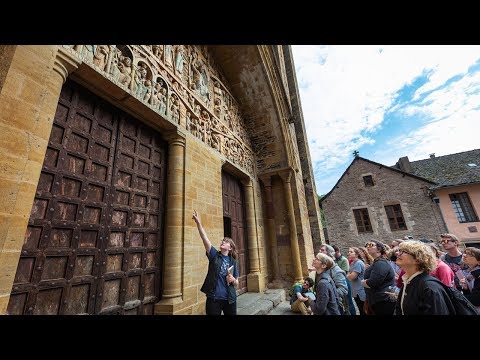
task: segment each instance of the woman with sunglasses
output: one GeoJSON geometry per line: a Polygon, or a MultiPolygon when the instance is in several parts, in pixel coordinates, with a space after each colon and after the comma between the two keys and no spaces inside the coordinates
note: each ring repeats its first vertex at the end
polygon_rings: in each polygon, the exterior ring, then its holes
{"type": "Polygon", "coordinates": [[[427,281],[435,279],[429,273],[433,271],[437,266],[437,262],[434,254],[428,245],[418,241],[405,241],[399,245],[396,263],[406,272],[403,276],[403,285],[399,292],[395,308],[395,315],[450,315],[449,308],[452,306],[449,297],[441,283],[434,281],[427,281]]]}
{"type": "Polygon", "coordinates": [[[373,314],[378,315],[393,315],[395,303],[386,292],[389,292],[394,284],[394,273],[393,269],[386,258],[386,248],[384,244],[376,240],[372,240],[365,245],[369,254],[374,260],[372,265],[365,270],[364,278],[361,282],[365,289],[366,295],[366,311],[367,315],[373,314]]]}

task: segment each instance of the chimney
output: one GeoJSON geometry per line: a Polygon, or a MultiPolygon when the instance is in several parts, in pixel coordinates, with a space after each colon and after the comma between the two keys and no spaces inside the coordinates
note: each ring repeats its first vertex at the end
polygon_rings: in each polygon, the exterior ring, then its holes
{"type": "Polygon", "coordinates": [[[435,153],[431,153],[430,155],[429,153],[430,158],[435,158],[435,153]]]}
{"type": "Polygon", "coordinates": [[[409,161],[408,156],[407,156],[399,158],[397,164],[398,168],[402,171],[404,172],[411,173],[413,170],[409,161]]]}

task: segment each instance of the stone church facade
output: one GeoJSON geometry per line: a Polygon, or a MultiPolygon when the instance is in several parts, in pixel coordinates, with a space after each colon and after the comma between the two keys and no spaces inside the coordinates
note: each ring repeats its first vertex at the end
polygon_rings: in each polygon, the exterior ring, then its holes
{"type": "Polygon", "coordinates": [[[194,209],[198,211],[212,244],[217,247],[224,236],[232,236],[239,250],[240,283],[238,293],[263,291],[267,286],[278,287],[303,278],[313,257],[313,246],[322,243],[317,198],[290,46],[92,45],[49,46],[0,46],[0,199],[0,314],[204,314],[206,297],[200,291],[208,266],[203,245],[191,216],[194,209]]]}

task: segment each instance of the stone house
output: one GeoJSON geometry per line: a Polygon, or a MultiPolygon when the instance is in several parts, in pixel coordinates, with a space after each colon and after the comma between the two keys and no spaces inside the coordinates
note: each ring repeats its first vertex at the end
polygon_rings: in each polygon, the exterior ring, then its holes
{"type": "Polygon", "coordinates": [[[0,46],[0,255],[0,314],[204,314],[206,297],[200,290],[206,274],[208,262],[192,216],[194,208],[200,213],[204,227],[216,247],[224,236],[233,237],[239,251],[240,283],[238,292],[262,292],[268,284],[274,287],[304,277],[313,255],[313,244],[322,242],[317,197],[290,46],[119,45],[17,46],[0,46]]]}
{"type": "Polygon", "coordinates": [[[480,247],[480,223],[478,215],[480,211],[480,149],[468,151],[436,157],[433,153],[429,158],[410,162],[407,156],[400,158],[395,167],[400,170],[425,178],[436,183],[429,187],[433,199],[440,208],[448,232],[457,235],[466,246],[475,246],[480,247]]]}
{"type": "Polygon", "coordinates": [[[321,198],[321,206],[324,212],[328,234],[329,242],[338,245],[345,255],[349,246],[363,246],[368,240],[375,239],[387,243],[396,238],[400,238],[406,235],[411,235],[416,238],[421,237],[434,238],[446,230],[438,205],[432,198],[428,189],[436,183],[425,178],[391,167],[363,158],[357,155],[330,192],[321,198]]]}

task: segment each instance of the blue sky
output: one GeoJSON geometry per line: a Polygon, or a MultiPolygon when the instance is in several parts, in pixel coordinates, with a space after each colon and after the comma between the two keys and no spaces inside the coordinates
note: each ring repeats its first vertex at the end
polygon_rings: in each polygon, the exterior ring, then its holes
{"type": "Polygon", "coordinates": [[[411,161],[428,158],[431,153],[440,156],[480,148],[480,46],[377,46],[363,45],[345,46],[303,45],[292,46],[305,123],[314,173],[317,193],[323,195],[330,191],[353,159],[353,151],[358,149],[360,156],[389,166],[394,165],[401,156],[408,156],[411,161]]]}

